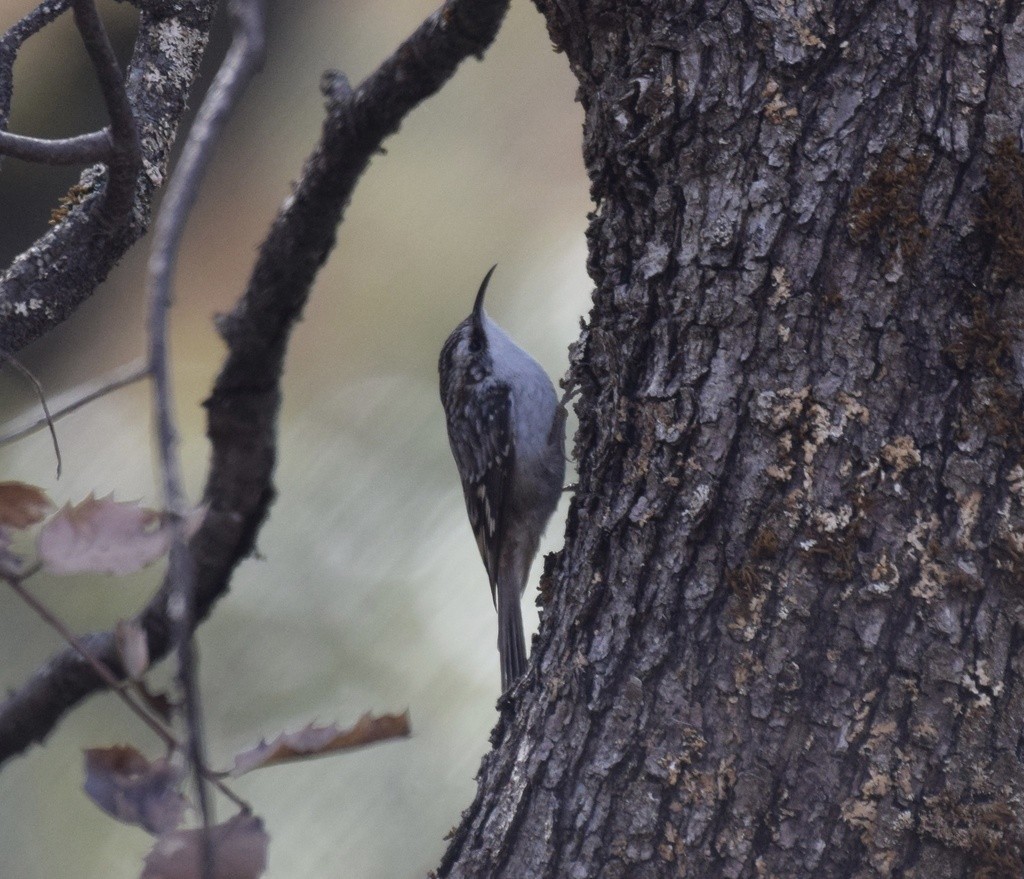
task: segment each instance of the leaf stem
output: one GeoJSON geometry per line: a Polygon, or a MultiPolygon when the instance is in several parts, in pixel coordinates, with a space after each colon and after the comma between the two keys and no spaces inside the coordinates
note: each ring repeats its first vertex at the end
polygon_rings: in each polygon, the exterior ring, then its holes
{"type": "MultiPolygon", "coordinates": [[[[17,576],[7,573],[2,575],[12,590],[70,645],[74,648],[111,690],[127,705],[129,709],[161,739],[169,750],[183,750],[183,745],[174,732],[134,699],[126,687],[108,667],[91,653],[84,643],[69,629],[63,621],[25,587],[24,580],[41,570],[41,563],[37,562],[17,576]]],[[[251,813],[251,806],[225,785],[218,774],[204,766],[204,776],[244,812],[251,813]]]]}

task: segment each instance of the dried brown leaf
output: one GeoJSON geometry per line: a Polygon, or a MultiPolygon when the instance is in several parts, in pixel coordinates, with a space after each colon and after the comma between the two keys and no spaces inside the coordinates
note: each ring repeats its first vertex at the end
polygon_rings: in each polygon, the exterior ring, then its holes
{"type": "Polygon", "coordinates": [[[181,770],[171,766],[164,757],[151,762],[134,748],[126,746],[85,749],[85,792],[96,805],[118,820],[137,825],[154,834],[166,833],[179,825],[187,801],[177,789],[182,776],[181,770]]]}
{"type": "MultiPolygon", "coordinates": [[[[209,829],[213,855],[213,879],[256,879],[265,871],[269,838],[260,819],[250,814],[240,813],[227,821],[209,829]]],[[[160,837],[146,858],[141,879],[202,879],[202,830],[195,829],[170,832],[160,837]]]]}
{"type": "Polygon", "coordinates": [[[133,680],[138,680],[144,675],[149,666],[149,659],[148,638],[137,619],[118,620],[114,628],[115,644],[123,667],[128,676],[133,680]]]}
{"type": "Polygon", "coordinates": [[[42,489],[36,486],[14,481],[10,482],[0,482],[0,524],[19,529],[26,528],[41,521],[55,507],[42,489]]]}
{"type": "Polygon", "coordinates": [[[171,530],[164,515],[133,502],[116,502],[109,496],[98,499],[91,495],[78,505],[66,505],[42,527],[38,538],[37,548],[46,570],[55,574],[72,574],[88,572],[124,575],[141,569],[167,553],[171,542],[171,530]]]}
{"type": "Polygon", "coordinates": [[[410,732],[409,715],[407,711],[399,715],[387,714],[376,717],[367,712],[350,729],[341,729],[335,725],[325,726],[309,725],[293,733],[284,733],[269,742],[263,741],[258,745],[237,755],[230,774],[236,777],[255,769],[287,761],[319,756],[357,748],[388,739],[408,736],[410,732]]]}
{"type": "Polygon", "coordinates": [[[150,709],[166,723],[170,722],[174,710],[177,706],[165,692],[154,692],[148,689],[144,680],[131,681],[134,690],[142,699],[150,709]]]}

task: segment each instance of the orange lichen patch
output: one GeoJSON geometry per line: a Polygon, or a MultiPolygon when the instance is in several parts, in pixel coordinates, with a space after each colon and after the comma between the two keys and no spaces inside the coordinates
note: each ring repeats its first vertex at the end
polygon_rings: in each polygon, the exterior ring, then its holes
{"type": "Polygon", "coordinates": [[[70,187],[67,193],[59,198],[57,208],[52,209],[49,224],[57,225],[65,219],[73,208],[84,200],[92,191],[92,186],[76,183],[70,187]]]}

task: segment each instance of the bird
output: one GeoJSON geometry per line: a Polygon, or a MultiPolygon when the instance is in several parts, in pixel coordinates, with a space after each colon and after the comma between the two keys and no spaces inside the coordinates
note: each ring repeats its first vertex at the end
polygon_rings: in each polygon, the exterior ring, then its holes
{"type": "Polygon", "coordinates": [[[498,645],[503,694],[526,672],[527,658],[520,602],[541,537],[560,499],[565,471],[565,411],[551,381],[539,363],[511,339],[484,311],[484,298],[495,264],[481,282],[471,313],[455,327],[443,345],[439,359],[440,392],[451,450],[460,476],[468,517],[488,576],[492,599],[498,614],[498,645]]]}

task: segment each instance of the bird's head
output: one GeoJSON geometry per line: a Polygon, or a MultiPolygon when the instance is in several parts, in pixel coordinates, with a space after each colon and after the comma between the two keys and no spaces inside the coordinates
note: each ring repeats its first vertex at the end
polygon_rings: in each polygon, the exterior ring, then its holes
{"type": "Polygon", "coordinates": [[[495,264],[486,274],[478,290],[472,311],[450,334],[442,349],[439,364],[443,393],[446,385],[457,386],[480,382],[491,373],[491,357],[489,349],[488,322],[483,306],[484,299],[488,283],[495,269],[495,264]]]}

